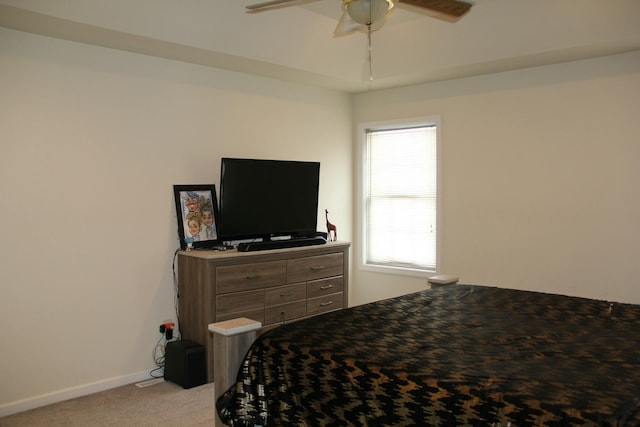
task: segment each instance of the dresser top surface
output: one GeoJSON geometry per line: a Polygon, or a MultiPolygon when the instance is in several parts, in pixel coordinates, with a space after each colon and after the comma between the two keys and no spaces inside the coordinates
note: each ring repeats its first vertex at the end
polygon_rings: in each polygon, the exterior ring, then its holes
{"type": "Polygon", "coordinates": [[[223,250],[203,250],[179,251],[178,254],[185,256],[204,259],[223,259],[229,257],[235,257],[233,258],[244,257],[251,258],[270,254],[272,255],[294,253],[307,253],[310,255],[317,253],[324,253],[336,250],[343,250],[350,246],[350,242],[334,241],[336,242],[328,242],[323,245],[308,246],[276,249],[272,249],[260,251],[246,252],[240,252],[235,249],[223,250]]]}

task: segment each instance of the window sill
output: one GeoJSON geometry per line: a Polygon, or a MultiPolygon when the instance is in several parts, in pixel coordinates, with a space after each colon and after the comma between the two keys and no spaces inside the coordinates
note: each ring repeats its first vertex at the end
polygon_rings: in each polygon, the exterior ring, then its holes
{"type": "Polygon", "coordinates": [[[435,270],[420,269],[416,268],[402,267],[381,265],[369,264],[360,264],[360,270],[364,271],[387,274],[406,276],[422,278],[428,278],[436,274],[435,270]]]}

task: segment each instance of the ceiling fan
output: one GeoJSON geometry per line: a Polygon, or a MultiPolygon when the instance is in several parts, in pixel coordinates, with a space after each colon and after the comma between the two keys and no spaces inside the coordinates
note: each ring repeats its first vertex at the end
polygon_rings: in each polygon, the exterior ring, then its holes
{"type": "MultiPolygon", "coordinates": [[[[467,1],[455,0],[341,0],[343,10],[343,14],[334,32],[335,37],[350,34],[356,31],[361,31],[370,33],[381,28],[398,3],[402,6],[407,5],[424,11],[431,16],[440,19],[451,22],[455,22],[464,16],[473,5],[467,1]]],[[[310,2],[315,0],[271,0],[246,6],[247,13],[256,13],[310,2]]]]}

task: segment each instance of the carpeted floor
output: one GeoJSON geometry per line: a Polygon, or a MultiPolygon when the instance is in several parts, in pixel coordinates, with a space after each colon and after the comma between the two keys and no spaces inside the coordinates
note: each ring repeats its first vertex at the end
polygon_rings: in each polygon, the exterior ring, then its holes
{"type": "Polygon", "coordinates": [[[214,426],[214,388],[212,383],[184,390],[181,386],[168,382],[164,382],[139,389],[135,384],[128,385],[11,415],[0,419],[0,427],[27,426],[45,426],[49,427],[64,426],[182,426],[214,426]]]}

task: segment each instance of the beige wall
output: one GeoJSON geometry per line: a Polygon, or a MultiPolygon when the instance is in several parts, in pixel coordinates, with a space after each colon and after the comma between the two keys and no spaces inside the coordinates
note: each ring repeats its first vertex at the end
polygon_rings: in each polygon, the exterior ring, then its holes
{"type": "MultiPolygon", "coordinates": [[[[442,273],[459,275],[461,282],[536,290],[639,303],[640,227],[640,52],[597,59],[357,95],[354,100],[354,123],[434,115],[441,116],[442,206],[442,273]]],[[[354,263],[355,304],[414,291],[425,287],[425,279],[376,275],[361,271],[354,263]]]]}
{"type": "MultiPolygon", "coordinates": [[[[0,414],[146,378],[153,365],[152,352],[159,337],[158,326],[166,317],[175,319],[172,269],[173,253],[178,247],[172,185],[218,183],[221,156],[321,160],[320,209],[328,208],[344,239],[350,239],[351,207],[351,104],[347,95],[48,38],[0,28],[0,275],[0,322],[3,332],[0,397],[0,414]]],[[[319,216],[319,229],[324,229],[324,211],[319,216]]]]}

